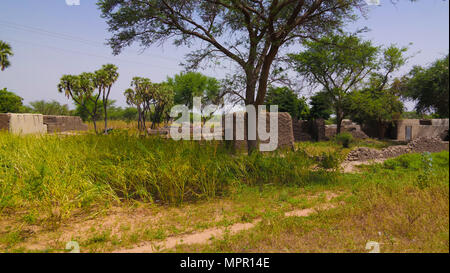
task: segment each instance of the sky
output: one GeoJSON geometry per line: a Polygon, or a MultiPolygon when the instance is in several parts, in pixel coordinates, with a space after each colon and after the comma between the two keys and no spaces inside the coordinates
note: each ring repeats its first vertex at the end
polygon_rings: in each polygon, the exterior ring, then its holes
{"type": "MultiPolygon", "coordinates": [[[[0,10],[0,40],[10,43],[15,54],[10,59],[12,65],[0,74],[0,88],[6,88],[24,98],[24,104],[37,100],[55,100],[61,103],[72,105],[69,99],[57,92],[57,84],[63,74],[78,74],[82,72],[92,72],[100,68],[103,64],[112,63],[119,67],[119,78],[113,87],[110,98],[116,100],[118,106],[127,106],[122,92],[130,87],[131,79],[135,76],[148,77],[154,82],[160,82],[184,70],[180,65],[186,53],[196,48],[176,47],[169,43],[159,46],[153,46],[143,51],[137,45],[127,48],[118,56],[113,56],[111,48],[104,44],[111,35],[107,30],[108,26],[97,8],[94,0],[80,0],[80,6],[68,6],[65,0],[2,0],[2,6],[0,10]]],[[[366,26],[371,30],[363,35],[366,39],[370,39],[377,45],[395,44],[399,46],[407,46],[411,43],[407,54],[411,57],[406,65],[397,72],[398,76],[407,73],[413,65],[429,65],[435,60],[444,56],[449,52],[449,1],[435,0],[422,0],[412,3],[407,0],[400,0],[395,6],[388,0],[380,0],[381,6],[370,6],[367,16],[348,26],[347,30],[352,31],[366,26]]],[[[221,78],[232,68],[227,69],[210,69],[201,72],[209,76],[221,78]]],[[[410,111],[413,105],[407,104],[410,111]]]]}

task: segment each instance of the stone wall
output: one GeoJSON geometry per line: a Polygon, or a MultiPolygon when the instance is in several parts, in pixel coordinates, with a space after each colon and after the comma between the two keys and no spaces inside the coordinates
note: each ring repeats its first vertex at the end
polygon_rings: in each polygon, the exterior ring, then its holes
{"type": "Polygon", "coordinates": [[[44,116],[43,117],[43,123],[47,125],[47,131],[50,133],[70,131],[85,131],[88,129],[87,125],[83,123],[80,117],[76,116],[60,116],[50,115],[46,115],[44,116]]]}

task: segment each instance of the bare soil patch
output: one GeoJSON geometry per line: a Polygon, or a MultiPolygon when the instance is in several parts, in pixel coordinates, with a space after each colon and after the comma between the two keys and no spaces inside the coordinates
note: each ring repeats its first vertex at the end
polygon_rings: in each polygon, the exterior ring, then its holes
{"type": "MultiPolygon", "coordinates": [[[[183,244],[205,244],[214,238],[220,238],[227,234],[235,234],[242,231],[254,228],[263,219],[259,218],[249,223],[237,223],[229,227],[208,229],[200,232],[178,236],[170,237],[161,242],[154,242],[146,243],[131,249],[125,249],[117,251],[119,253],[151,253],[174,248],[178,245],[183,244]]],[[[326,203],[310,208],[290,211],[283,214],[287,217],[305,217],[322,210],[330,209],[336,207],[336,204],[326,203]]],[[[325,192],[327,202],[339,196],[338,194],[331,192],[325,192]]],[[[317,197],[316,195],[309,198],[317,197]]]]}

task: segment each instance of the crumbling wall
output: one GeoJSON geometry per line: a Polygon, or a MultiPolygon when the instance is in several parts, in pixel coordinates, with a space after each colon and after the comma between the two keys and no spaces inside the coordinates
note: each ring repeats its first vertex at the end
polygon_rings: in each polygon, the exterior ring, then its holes
{"type": "Polygon", "coordinates": [[[321,141],[326,139],[326,135],[325,122],[323,119],[316,119],[308,121],[304,120],[293,120],[292,124],[294,137],[295,141],[310,141],[314,140],[317,141],[321,141]]]}
{"type": "Polygon", "coordinates": [[[336,124],[332,124],[330,125],[325,125],[325,137],[328,139],[330,139],[334,137],[337,133],[337,126],[336,124]]]}
{"type": "MultiPolygon", "coordinates": [[[[341,132],[345,132],[349,133],[354,137],[352,138],[360,139],[364,139],[368,138],[368,137],[364,131],[362,131],[361,126],[358,124],[350,120],[346,119],[343,119],[341,123],[341,132]]],[[[331,125],[326,125],[325,128],[325,135],[327,139],[330,139],[334,137],[337,133],[337,126],[338,125],[335,124],[331,125]]]]}
{"type": "Polygon", "coordinates": [[[87,125],[83,123],[81,118],[77,116],[62,116],[50,115],[46,115],[44,116],[43,117],[43,123],[47,125],[47,129],[48,133],[62,132],[69,131],[84,131],[88,130],[88,129],[87,125]]]}
{"type": "Polygon", "coordinates": [[[313,139],[312,135],[311,135],[308,122],[304,120],[296,120],[294,119],[292,123],[294,138],[295,141],[312,141],[313,139]]]}
{"type": "Polygon", "coordinates": [[[321,141],[326,140],[325,129],[325,120],[323,119],[315,119],[310,122],[310,127],[312,134],[313,138],[317,141],[321,141]]]}

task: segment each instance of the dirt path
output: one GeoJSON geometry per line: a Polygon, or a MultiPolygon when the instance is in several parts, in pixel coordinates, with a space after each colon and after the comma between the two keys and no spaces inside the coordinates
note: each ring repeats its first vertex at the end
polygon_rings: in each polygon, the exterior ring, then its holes
{"type": "MultiPolygon", "coordinates": [[[[152,253],[167,249],[172,249],[181,244],[204,244],[209,243],[212,238],[221,238],[227,233],[232,235],[242,231],[254,228],[263,219],[256,219],[249,223],[237,223],[229,227],[221,228],[215,228],[207,229],[203,231],[195,233],[170,237],[161,242],[155,242],[145,243],[131,249],[126,249],[115,251],[115,253],[152,253]]],[[[325,203],[312,208],[290,211],[285,213],[285,217],[305,217],[322,210],[330,209],[336,207],[336,205],[329,203],[325,203]]],[[[338,196],[337,194],[330,192],[325,192],[327,202],[338,196]]]]}
{"type": "Polygon", "coordinates": [[[357,166],[364,165],[369,165],[377,163],[382,163],[389,158],[384,158],[386,159],[378,159],[366,161],[346,161],[341,164],[341,166],[343,173],[355,173],[360,171],[357,167],[357,166]]]}

